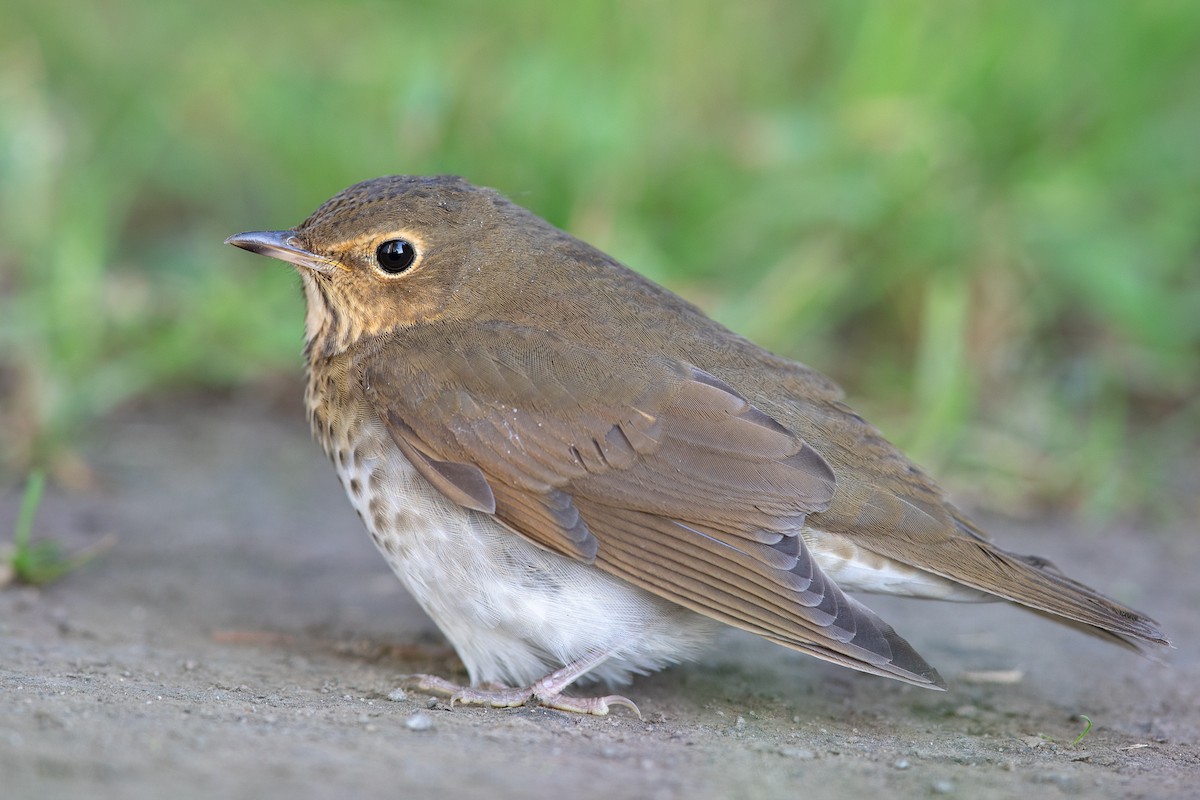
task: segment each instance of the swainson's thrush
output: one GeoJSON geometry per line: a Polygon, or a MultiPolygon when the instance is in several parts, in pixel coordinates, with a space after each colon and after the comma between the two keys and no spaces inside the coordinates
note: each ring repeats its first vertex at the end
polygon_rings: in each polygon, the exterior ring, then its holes
{"type": "Polygon", "coordinates": [[[332,198],[294,230],[241,233],[227,243],[297,265],[306,297],[307,408],[311,425],[383,556],[458,651],[474,688],[420,675],[417,684],[463,701],[509,706],[528,702],[598,714],[624,697],[574,698],[562,691],[581,676],[618,682],[696,654],[719,621],[843,666],[932,688],[944,688],[941,678],[891,627],[843,590],[951,600],[1004,599],[1129,647],[1168,643],[1154,621],[1070,579],[1042,559],[1005,553],[951,503],[931,479],[842,402],[840,390],[820,373],[773,355],[709,319],[693,306],[495,193],[452,177],[386,177],[357,184],[332,198]]]}

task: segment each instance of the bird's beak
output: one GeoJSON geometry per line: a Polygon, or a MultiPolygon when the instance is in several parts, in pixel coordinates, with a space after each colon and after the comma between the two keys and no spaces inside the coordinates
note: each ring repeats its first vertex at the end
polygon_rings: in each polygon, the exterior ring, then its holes
{"type": "Polygon", "coordinates": [[[237,234],[226,239],[225,243],[259,254],[279,259],[294,265],[322,273],[331,273],[342,267],[338,262],[311,252],[300,246],[300,241],[293,230],[280,231],[256,231],[237,234]]]}

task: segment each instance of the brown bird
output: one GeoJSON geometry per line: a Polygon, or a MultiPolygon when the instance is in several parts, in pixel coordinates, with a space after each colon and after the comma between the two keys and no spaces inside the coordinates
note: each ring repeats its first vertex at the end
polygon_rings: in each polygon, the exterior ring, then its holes
{"type": "Polygon", "coordinates": [[[626,697],[569,698],[562,691],[581,676],[616,683],[696,655],[719,621],[840,665],[930,688],[945,688],[941,678],[894,629],[845,591],[964,601],[1004,599],[1133,649],[1169,643],[1153,620],[1069,579],[1044,560],[1002,551],[947,499],[933,481],[844,403],[838,386],[806,366],[777,357],[716,323],[690,304],[499,195],[455,177],[386,177],[357,184],[330,199],[294,230],[240,233],[227,243],[297,265],[306,297],[307,412],[315,435],[333,462],[350,499],[391,568],[455,647],[470,675],[469,689],[433,676],[412,676],[415,685],[467,702],[510,707],[528,702],[599,715],[626,697]]]}

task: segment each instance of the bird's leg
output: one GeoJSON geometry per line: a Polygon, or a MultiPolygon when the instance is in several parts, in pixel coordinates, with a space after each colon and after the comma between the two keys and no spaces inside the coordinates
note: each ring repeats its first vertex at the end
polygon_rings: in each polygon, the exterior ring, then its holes
{"type": "Polygon", "coordinates": [[[640,711],[632,701],[620,695],[582,698],[565,696],[561,693],[575,681],[611,656],[607,653],[577,660],[541,678],[524,688],[512,688],[496,685],[492,688],[463,687],[443,678],[422,674],[405,676],[404,683],[413,688],[449,696],[451,707],[455,702],[484,705],[495,708],[506,708],[524,705],[532,701],[541,706],[569,712],[605,716],[613,705],[623,705],[631,709],[641,719],[640,711]]]}

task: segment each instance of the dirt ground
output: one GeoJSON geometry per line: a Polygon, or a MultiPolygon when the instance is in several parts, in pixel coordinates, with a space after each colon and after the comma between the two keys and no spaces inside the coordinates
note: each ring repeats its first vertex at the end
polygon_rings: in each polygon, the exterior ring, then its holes
{"type": "MultiPolygon", "coordinates": [[[[1177,645],[1159,665],[1006,606],[867,600],[952,683],[942,694],[837,668],[734,632],[705,660],[641,679],[625,691],[642,707],[644,722],[618,708],[610,718],[588,718],[540,709],[480,710],[395,692],[399,675],[423,670],[457,675],[458,662],[378,557],[300,418],[297,401],[283,410],[244,399],[157,405],[110,420],[85,447],[103,487],[95,492],[47,495],[35,531],[77,547],[113,533],[118,543],[97,562],[43,589],[0,590],[0,793],[6,798],[374,797],[505,798],[824,798],[878,796],[1155,798],[1200,796],[1200,541],[1193,526],[1173,530],[1087,529],[1077,523],[991,523],[997,538],[1012,549],[1047,556],[1076,576],[1158,617],[1177,645]],[[1084,728],[1083,715],[1095,726],[1077,747],[1071,742],[1084,728]]],[[[16,518],[18,489],[0,491],[0,530],[16,518]]]]}

